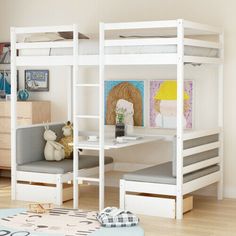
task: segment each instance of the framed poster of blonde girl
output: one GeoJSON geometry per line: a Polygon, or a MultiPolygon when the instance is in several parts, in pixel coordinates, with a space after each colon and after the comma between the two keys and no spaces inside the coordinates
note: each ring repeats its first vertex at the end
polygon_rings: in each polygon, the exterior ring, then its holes
{"type": "MultiPolygon", "coordinates": [[[[149,83],[149,126],[152,128],[164,128],[171,129],[176,128],[177,120],[176,122],[177,106],[177,80],[150,80],[149,83]]],[[[184,83],[184,111],[183,115],[184,125],[184,129],[189,129],[193,128],[193,80],[186,80],[184,83]]]]}

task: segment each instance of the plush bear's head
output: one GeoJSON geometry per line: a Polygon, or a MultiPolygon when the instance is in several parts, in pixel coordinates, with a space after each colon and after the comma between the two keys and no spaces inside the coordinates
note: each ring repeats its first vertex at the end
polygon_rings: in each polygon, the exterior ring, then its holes
{"type": "Polygon", "coordinates": [[[67,137],[68,136],[72,136],[73,127],[71,122],[69,120],[63,128],[62,127],[63,135],[67,137]]]}
{"type": "Polygon", "coordinates": [[[45,140],[48,141],[55,141],[57,138],[56,133],[51,130],[50,130],[48,126],[45,126],[44,137],[45,140]]]}

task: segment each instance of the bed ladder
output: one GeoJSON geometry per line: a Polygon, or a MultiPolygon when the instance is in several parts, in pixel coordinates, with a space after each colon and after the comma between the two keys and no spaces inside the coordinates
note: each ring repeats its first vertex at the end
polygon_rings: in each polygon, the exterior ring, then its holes
{"type": "Polygon", "coordinates": [[[73,187],[73,201],[74,208],[78,208],[79,200],[78,201],[79,193],[79,184],[84,181],[89,182],[97,182],[99,185],[99,210],[102,210],[104,207],[104,34],[103,25],[100,25],[100,43],[99,50],[100,48],[99,65],[99,83],[94,83],[86,84],[80,82],[79,73],[79,51],[78,46],[79,42],[78,37],[78,28],[76,24],[73,27],[73,103],[72,101],[73,109],[73,116],[74,132],[73,136],[74,140],[73,157],[73,180],[74,178],[73,187]],[[99,141],[98,145],[85,147],[87,146],[82,145],[84,150],[99,150],[99,178],[94,178],[79,176],[79,153],[78,153],[80,146],[78,134],[79,134],[79,122],[83,119],[92,119],[98,120],[99,124],[99,141]],[[79,95],[78,88],[87,88],[90,87],[94,87],[99,89],[99,111],[97,115],[83,114],[83,115],[78,113],[79,95]]]}

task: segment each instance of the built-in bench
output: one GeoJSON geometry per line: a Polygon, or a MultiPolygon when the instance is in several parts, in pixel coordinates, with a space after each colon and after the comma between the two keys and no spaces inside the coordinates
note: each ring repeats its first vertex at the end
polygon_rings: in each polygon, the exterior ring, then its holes
{"type": "MultiPolygon", "coordinates": [[[[48,173],[51,174],[63,174],[74,171],[73,170],[73,160],[71,159],[65,159],[61,161],[48,161],[44,160],[32,162],[17,166],[17,170],[21,171],[30,172],[48,173]]],[[[84,155],[80,155],[79,160],[79,169],[86,169],[93,168],[99,166],[99,157],[97,156],[84,155]]],[[[113,159],[110,157],[105,157],[105,164],[108,164],[113,163],[113,159]]]]}
{"type": "MultiPolygon", "coordinates": [[[[73,159],[66,159],[59,161],[46,161],[44,157],[44,150],[46,142],[43,137],[45,129],[44,124],[39,125],[35,125],[27,127],[18,128],[16,132],[16,153],[17,151],[16,160],[16,200],[36,201],[41,202],[52,202],[59,205],[64,201],[72,199],[73,192],[71,182],[73,179],[73,159]]],[[[98,156],[84,155],[80,154],[79,157],[79,170],[83,173],[83,177],[88,172],[94,174],[98,173],[99,161],[98,156]]],[[[57,142],[62,136],[62,128],[65,124],[61,123],[59,124],[49,124],[49,128],[55,132],[57,136],[57,142]]],[[[105,169],[112,169],[113,158],[109,157],[105,157],[105,169]]]]}
{"type": "MultiPolygon", "coordinates": [[[[123,176],[123,179],[133,181],[145,182],[152,183],[158,183],[176,185],[176,179],[177,178],[172,175],[172,162],[169,162],[158,165],[157,165],[143,169],[134,172],[128,173],[123,176]]],[[[188,182],[199,178],[212,173],[219,171],[219,166],[217,165],[212,165],[214,166],[207,167],[190,173],[183,176],[183,183],[187,183],[188,182]]]]}
{"type": "Polygon", "coordinates": [[[219,164],[221,159],[220,154],[220,130],[214,130],[216,131],[201,132],[190,135],[184,138],[183,147],[183,164],[182,171],[183,175],[182,186],[182,195],[178,196],[177,180],[176,175],[177,171],[176,148],[176,137],[173,138],[173,150],[172,161],[156,165],[125,174],[120,181],[120,207],[126,210],[134,211],[135,213],[174,218],[176,217],[176,204],[177,197],[184,199],[182,212],[190,210],[192,206],[190,199],[192,199],[184,196],[196,190],[216,182],[220,181],[221,170],[219,164]]]}

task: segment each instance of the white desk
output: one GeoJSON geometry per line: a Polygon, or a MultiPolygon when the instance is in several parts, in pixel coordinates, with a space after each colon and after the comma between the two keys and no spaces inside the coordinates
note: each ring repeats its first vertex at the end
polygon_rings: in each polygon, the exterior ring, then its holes
{"type": "MultiPolygon", "coordinates": [[[[134,134],[136,135],[141,137],[141,138],[134,140],[124,140],[121,142],[117,142],[117,140],[113,137],[115,136],[106,136],[104,142],[104,149],[106,150],[123,148],[133,146],[147,143],[156,142],[161,140],[165,140],[170,141],[173,137],[173,135],[165,135],[167,136],[159,135],[140,135],[134,134]]],[[[98,182],[99,184],[99,200],[100,206],[104,206],[104,180],[105,176],[104,161],[99,162],[99,177],[87,176],[79,176],[78,172],[79,171],[74,169],[74,184],[74,196],[77,200],[78,198],[78,183],[83,183],[83,181],[92,182],[98,182]]],[[[99,140],[97,141],[88,141],[86,137],[86,135],[82,136],[80,136],[79,141],[77,148],[79,149],[90,150],[99,150],[99,140]]],[[[74,207],[78,209],[78,202],[74,202],[74,207]]],[[[80,160],[76,160],[74,167],[75,169],[75,167],[79,161],[80,160]]]]}
{"type": "MultiPolygon", "coordinates": [[[[106,150],[113,149],[123,148],[131,146],[138,145],[146,143],[155,142],[155,141],[164,140],[164,138],[163,137],[155,136],[142,136],[142,137],[136,140],[125,140],[121,142],[117,142],[116,139],[107,137],[105,139],[104,149],[106,150]]],[[[83,149],[95,150],[99,150],[99,141],[93,141],[81,140],[83,141],[79,141],[79,143],[78,148],[83,149]]]]}

